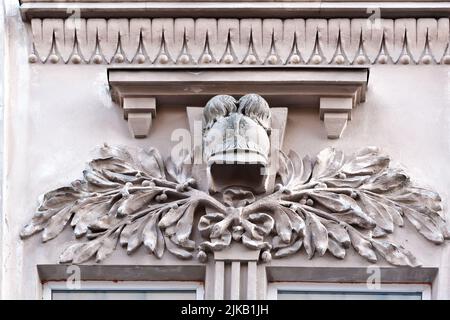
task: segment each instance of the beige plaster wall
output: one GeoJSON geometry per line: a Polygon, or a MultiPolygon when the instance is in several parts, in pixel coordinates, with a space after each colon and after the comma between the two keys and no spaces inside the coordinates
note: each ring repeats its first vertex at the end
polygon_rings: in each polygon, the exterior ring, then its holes
{"type": "MultiPolygon", "coordinates": [[[[106,66],[46,65],[31,65],[27,63],[27,41],[24,37],[26,30],[14,8],[9,7],[6,27],[9,32],[6,57],[8,74],[6,81],[4,168],[3,180],[4,210],[1,223],[2,277],[1,289],[2,298],[17,298],[34,299],[40,297],[40,287],[36,264],[55,264],[64,242],[72,238],[69,230],[48,244],[42,245],[38,236],[22,242],[19,238],[19,231],[32,216],[40,194],[79,177],[94,147],[103,143],[142,146],[154,145],[166,156],[174,143],[169,143],[172,130],[179,128],[188,128],[185,110],[168,106],[157,108],[157,115],[149,138],[137,140],[131,138],[120,109],[111,102],[107,86],[106,66]]],[[[328,140],[316,108],[290,108],[284,147],[294,149],[300,154],[314,154],[328,146],[334,146],[348,152],[367,145],[377,145],[407,169],[411,176],[438,191],[444,200],[444,209],[447,213],[450,194],[450,66],[374,66],[371,70],[367,100],[356,109],[343,137],[339,140],[328,140]]],[[[440,267],[438,277],[433,286],[433,298],[450,298],[449,244],[438,247],[417,236],[408,225],[396,235],[398,241],[416,253],[425,266],[440,267]]],[[[302,254],[287,259],[272,261],[272,265],[356,267],[370,265],[364,260],[350,252],[343,262],[328,256],[307,260],[302,254]]],[[[104,264],[179,264],[179,260],[167,255],[159,262],[141,250],[130,257],[120,248],[104,264]]],[[[183,264],[198,264],[194,261],[183,264]]]]}

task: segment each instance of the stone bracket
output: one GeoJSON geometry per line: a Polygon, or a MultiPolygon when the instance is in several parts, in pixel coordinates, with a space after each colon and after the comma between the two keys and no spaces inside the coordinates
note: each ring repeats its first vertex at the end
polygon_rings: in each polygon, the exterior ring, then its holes
{"type": "Polygon", "coordinates": [[[122,101],[122,105],[124,114],[124,119],[128,121],[129,129],[134,138],[145,138],[148,134],[150,130],[152,124],[152,120],[156,115],[156,99],[153,97],[124,97],[122,101]]]}
{"type": "Polygon", "coordinates": [[[337,139],[341,137],[347,125],[347,121],[351,119],[351,113],[353,106],[353,98],[337,97],[333,97],[329,98],[321,97],[320,100],[320,119],[324,121],[325,125],[326,132],[329,139],[337,139]]]}

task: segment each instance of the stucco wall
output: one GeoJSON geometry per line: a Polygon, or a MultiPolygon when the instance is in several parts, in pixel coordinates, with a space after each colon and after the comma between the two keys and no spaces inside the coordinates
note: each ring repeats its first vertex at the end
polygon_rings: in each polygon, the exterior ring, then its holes
{"type": "MultiPolygon", "coordinates": [[[[131,138],[119,107],[111,102],[106,80],[106,66],[60,65],[27,64],[27,48],[26,29],[18,15],[17,8],[10,6],[7,10],[7,63],[10,69],[6,82],[8,92],[5,106],[4,193],[2,228],[2,298],[38,299],[40,287],[36,264],[55,264],[64,242],[73,237],[67,229],[60,237],[44,245],[35,237],[25,241],[20,240],[19,231],[33,215],[39,195],[79,177],[93,148],[104,143],[156,147],[166,156],[174,142],[169,143],[172,131],[177,128],[188,128],[185,109],[160,106],[149,138],[138,140],[131,138]]],[[[328,146],[333,146],[350,153],[360,147],[371,145],[379,146],[396,161],[407,168],[411,176],[439,192],[444,200],[444,209],[447,213],[450,191],[450,66],[377,66],[371,68],[367,100],[356,109],[343,137],[338,140],[328,140],[316,108],[290,108],[288,118],[284,148],[296,150],[300,155],[313,154],[328,146]]],[[[408,223],[396,236],[399,242],[414,252],[425,266],[440,267],[437,280],[433,286],[433,296],[437,298],[450,298],[449,244],[435,246],[412,231],[408,223]]],[[[314,267],[343,267],[366,266],[370,264],[350,251],[344,262],[328,256],[309,260],[302,254],[286,259],[273,261],[271,265],[290,265],[314,267]]],[[[130,257],[122,250],[117,250],[104,264],[177,264],[181,262],[167,254],[161,262],[149,257],[142,249],[130,257]]],[[[188,264],[196,264],[199,262],[182,262],[188,264]]]]}

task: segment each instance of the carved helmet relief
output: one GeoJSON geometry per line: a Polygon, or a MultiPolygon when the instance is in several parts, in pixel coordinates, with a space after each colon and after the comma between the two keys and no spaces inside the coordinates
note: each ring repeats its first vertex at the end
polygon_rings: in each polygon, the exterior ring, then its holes
{"type": "Polygon", "coordinates": [[[254,94],[248,94],[236,101],[233,97],[225,95],[216,96],[209,100],[203,111],[203,133],[204,151],[207,164],[207,173],[210,192],[222,191],[227,187],[236,186],[249,189],[257,193],[266,192],[267,170],[269,160],[270,142],[269,138],[271,113],[268,104],[261,96],[254,94]]]}
{"type": "Polygon", "coordinates": [[[113,252],[120,243],[130,254],[143,245],[152,254],[159,258],[167,251],[182,259],[190,259],[195,255],[204,262],[209,252],[220,251],[239,241],[251,250],[258,250],[263,261],[303,252],[310,258],[328,253],[342,260],[350,249],[371,262],[375,262],[381,257],[393,265],[420,265],[412,252],[393,241],[391,236],[407,220],[425,238],[437,244],[443,243],[449,236],[438,193],[415,185],[404,171],[391,166],[390,158],[374,147],[366,147],[347,157],[339,150],[327,148],[314,157],[301,157],[292,151],[288,154],[278,151],[277,187],[272,191],[266,188],[267,176],[253,180],[246,175],[257,167],[258,173],[267,166],[270,156],[270,110],[266,101],[258,95],[250,94],[237,100],[230,96],[216,96],[208,102],[203,112],[203,140],[210,191],[221,191],[222,199],[199,188],[192,174],[192,163],[175,164],[171,158],[164,161],[156,148],[140,149],[105,146],[99,148],[97,157],[88,163],[81,179],[43,195],[33,219],[22,230],[21,237],[25,238],[42,231],[43,242],[56,238],[69,223],[77,240],[68,245],[60,256],[60,263],[82,263],[94,258],[100,262],[113,252]],[[199,231],[203,240],[195,241],[193,235],[199,231]],[[194,224],[194,214],[201,215],[198,224],[194,224]]]}

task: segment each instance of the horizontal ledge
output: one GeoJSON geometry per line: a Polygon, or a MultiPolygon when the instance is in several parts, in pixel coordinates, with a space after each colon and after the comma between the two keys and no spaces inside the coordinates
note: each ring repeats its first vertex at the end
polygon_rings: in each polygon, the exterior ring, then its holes
{"type": "MultiPolygon", "coordinates": [[[[269,266],[266,268],[268,281],[273,282],[301,281],[310,282],[338,282],[363,283],[367,282],[368,278],[371,274],[366,267],[343,268],[335,267],[295,267],[269,266]]],[[[439,268],[427,267],[419,268],[399,267],[380,267],[380,278],[383,283],[432,283],[437,274],[439,268]]]]}
{"type": "MultiPolygon", "coordinates": [[[[205,265],[161,265],[157,266],[139,265],[79,265],[81,278],[85,281],[87,280],[122,281],[198,281],[204,281],[205,277],[205,265]]],[[[73,273],[67,271],[70,265],[58,264],[50,264],[46,265],[38,265],[37,267],[40,280],[44,282],[49,281],[62,281],[67,279],[73,273]]]]}
{"type": "Polygon", "coordinates": [[[274,67],[276,68],[231,68],[227,69],[205,68],[166,69],[144,68],[108,68],[108,80],[112,93],[113,100],[122,106],[124,97],[155,97],[157,106],[167,105],[172,106],[202,106],[213,96],[220,94],[226,94],[240,96],[251,92],[263,95],[270,105],[279,107],[318,106],[320,97],[347,97],[352,99],[352,105],[355,106],[365,100],[369,71],[368,67],[326,68],[307,67],[291,68],[274,67]]]}
{"type": "Polygon", "coordinates": [[[220,83],[220,81],[237,83],[248,82],[266,83],[271,84],[278,83],[291,83],[314,84],[321,83],[362,84],[368,84],[369,67],[330,67],[326,66],[310,67],[281,67],[245,67],[211,68],[202,67],[194,68],[178,68],[174,67],[158,68],[108,68],[108,77],[110,85],[119,84],[142,84],[159,83],[163,84],[169,82],[181,83],[212,82],[220,83]],[[270,74],[271,78],[266,77],[270,74]]]}
{"type": "Polygon", "coordinates": [[[267,2],[126,2],[79,2],[75,1],[69,2],[22,1],[20,9],[23,20],[29,20],[33,18],[67,18],[73,14],[74,10],[79,10],[80,18],[137,18],[168,17],[172,18],[183,17],[223,18],[227,17],[240,18],[352,18],[368,18],[379,10],[381,18],[401,18],[412,17],[417,18],[434,17],[450,17],[450,2],[405,2],[401,1],[393,2],[267,2]]]}

